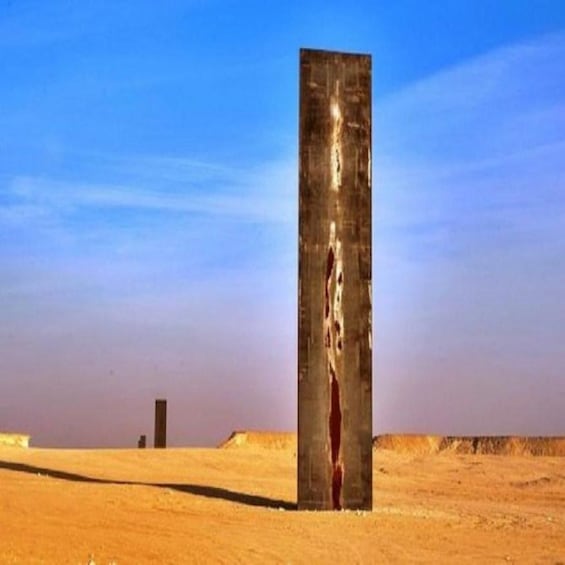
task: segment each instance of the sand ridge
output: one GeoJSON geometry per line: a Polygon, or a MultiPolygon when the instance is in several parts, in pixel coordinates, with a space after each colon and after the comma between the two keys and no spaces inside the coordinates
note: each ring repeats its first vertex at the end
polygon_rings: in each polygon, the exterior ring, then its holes
{"type": "Polygon", "coordinates": [[[218,447],[226,449],[241,447],[258,447],[270,449],[296,449],[297,441],[296,433],[288,432],[272,432],[245,430],[236,430],[224,441],[220,443],[218,447]]]}

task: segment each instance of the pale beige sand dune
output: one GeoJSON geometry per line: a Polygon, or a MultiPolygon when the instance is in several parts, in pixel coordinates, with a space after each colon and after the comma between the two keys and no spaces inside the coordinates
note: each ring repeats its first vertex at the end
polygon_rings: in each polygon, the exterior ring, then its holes
{"type": "Polygon", "coordinates": [[[239,449],[94,450],[0,449],[0,563],[87,563],[90,555],[97,565],[115,563],[119,565],[146,563],[431,563],[565,563],[565,459],[555,457],[460,455],[448,452],[418,455],[382,450],[374,451],[374,512],[364,513],[346,512],[330,513],[291,511],[296,495],[296,455],[293,448],[267,449],[252,445],[239,449]]]}

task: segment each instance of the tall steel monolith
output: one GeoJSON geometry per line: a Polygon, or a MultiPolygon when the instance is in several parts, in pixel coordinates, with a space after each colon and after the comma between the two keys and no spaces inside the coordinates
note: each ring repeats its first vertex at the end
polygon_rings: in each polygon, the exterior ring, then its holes
{"type": "Polygon", "coordinates": [[[372,509],[372,337],[371,270],[371,56],[302,49],[300,53],[299,214],[298,431],[298,509],[372,509]]]}
{"type": "Polygon", "coordinates": [[[155,417],[154,440],[154,448],[166,448],[167,422],[167,403],[166,399],[156,399],[155,404],[155,417]]]}

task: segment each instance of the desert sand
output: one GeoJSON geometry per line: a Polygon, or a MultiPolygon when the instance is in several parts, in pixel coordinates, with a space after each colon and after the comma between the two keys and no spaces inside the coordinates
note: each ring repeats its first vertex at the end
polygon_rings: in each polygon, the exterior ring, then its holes
{"type": "Polygon", "coordinates": [[[100,450],[76,450],[0,447],[0,563],[112,564],[121,565],[147,563],[545,563],[565,563],[565,458],[552,456],[461,454],[453,450],[433,451],[398,444],[374,450],[374,510],[370,512],[299,512],[294,509],[296,498],[296,453],[292,438],[272,437],[269,441],[233,440],[222,448],[199,449],[195,448],[100,450]]]}

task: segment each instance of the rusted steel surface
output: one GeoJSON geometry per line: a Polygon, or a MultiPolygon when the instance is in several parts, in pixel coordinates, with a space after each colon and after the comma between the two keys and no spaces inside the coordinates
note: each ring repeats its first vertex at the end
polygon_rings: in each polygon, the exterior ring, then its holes
{"type": "Polygon", "coordinates": [[[154,448],[166,448],[167,422],[167,403],[166,399],[157,399],[155,402],[155,418],[154,441],[154,448]]]}
{"type": "Polygon", "coordinates": [[[372,509],[372,444],[371,213],[371,56],[302,49],[300,55],[299,292],[298,365],[298,509],[372,509]]]}

